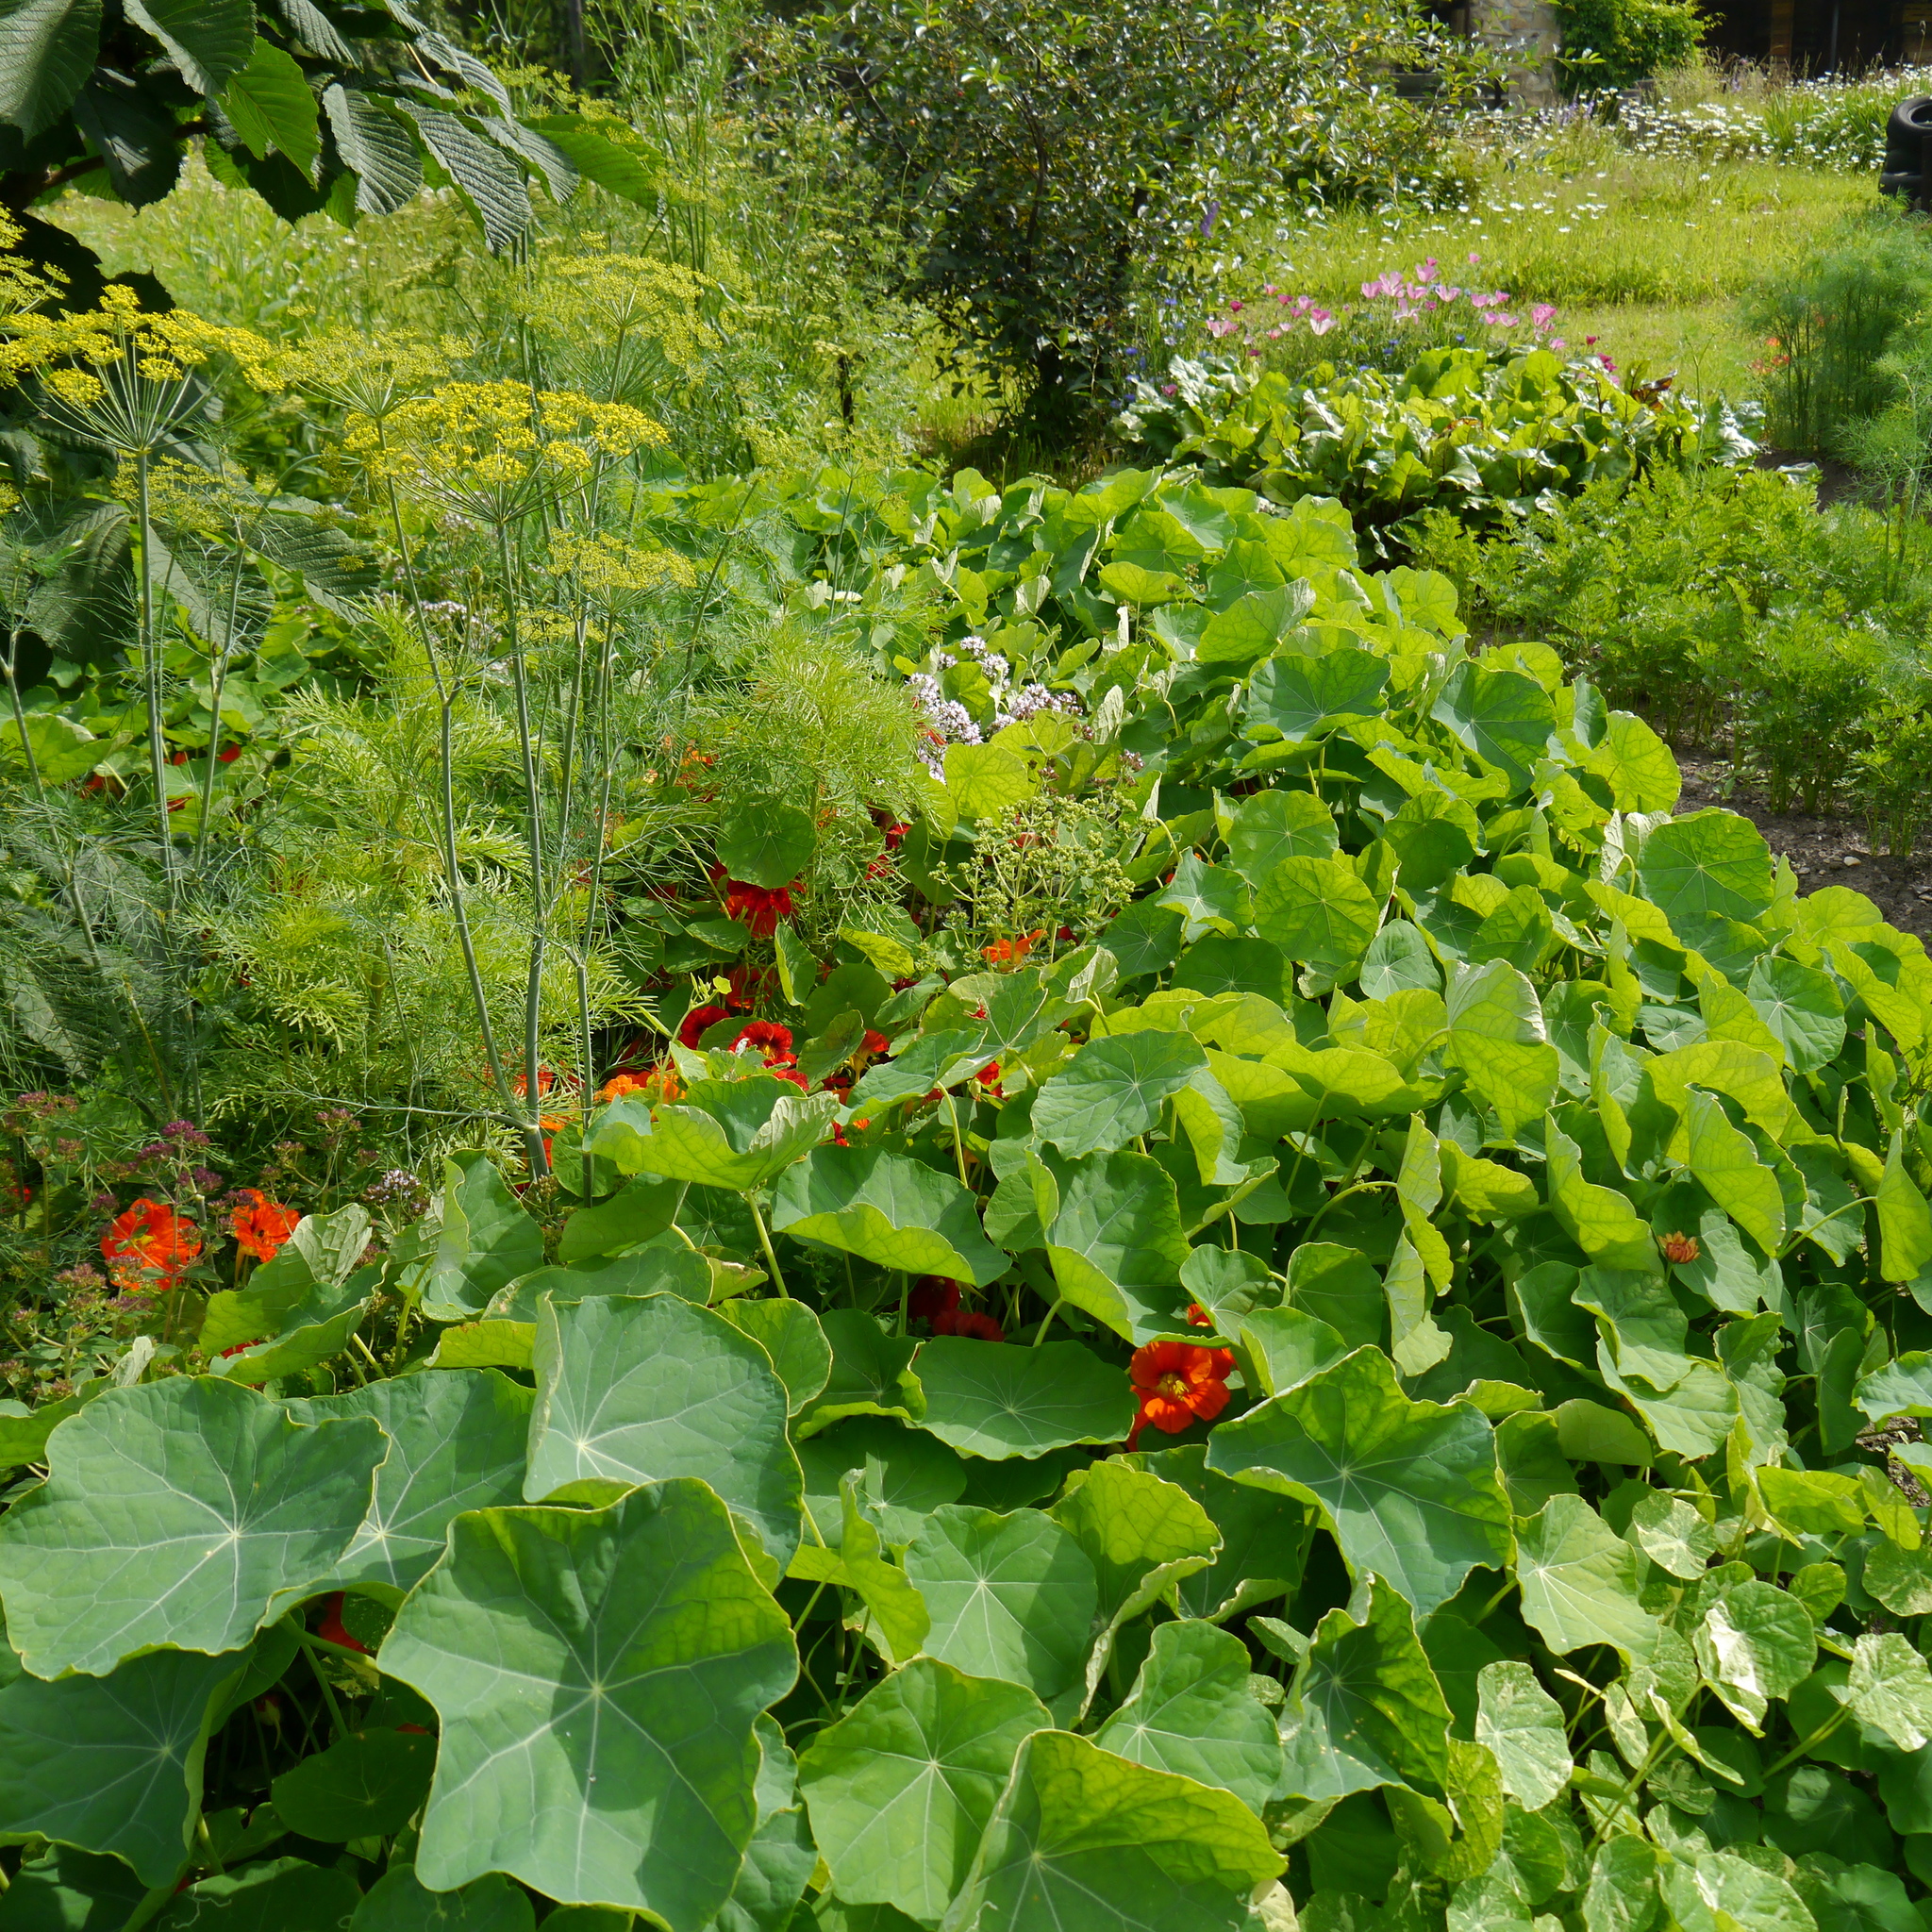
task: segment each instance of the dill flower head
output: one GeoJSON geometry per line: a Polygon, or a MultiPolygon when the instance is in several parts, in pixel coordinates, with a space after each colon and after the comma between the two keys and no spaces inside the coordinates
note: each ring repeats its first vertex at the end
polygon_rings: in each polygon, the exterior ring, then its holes
{"type": "Polygon", "coordinates": [[[567,493],[588,479],[601,459],[620,458],[669,440],[660,425],[630,406],[600,402],[574,392],[541,391],[536,397],[520,382],[448,383],[395,408],[383,424],[366,416],[351,422],[344,442],[377,475],[408,492],[484,522],[502,523],[525,512],[546,498],[567,493]]]}
{"type": "Polygon", "coordinates": [[[668,549],[638,547],[608,531],[585,534],[560,528],[552,535],[550,568],[558,576],[570,578],[584,594],[600,604],[613,604],[632,595],[645,594],[670,584],[688,587],[696,583],[696,573],[689,559],[668,549]]]}

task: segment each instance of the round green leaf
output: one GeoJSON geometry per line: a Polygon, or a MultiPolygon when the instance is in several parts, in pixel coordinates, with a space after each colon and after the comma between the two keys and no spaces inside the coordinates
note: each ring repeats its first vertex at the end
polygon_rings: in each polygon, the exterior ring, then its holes
{"type": "Polygon", "coordinates": [[[1050,1518],[1030,1508],[1005,1515],[959,1505],[937,1508],[906,1554],[905,1568],[924,1599],[931,1618],[926,1653],[972,1675],[1005,1678],[1049,1701],[1079,1681],[1099,1595],[1093,1567],[1074,1538],[1050,1518]]]}
{"type": "Polygon", "coordinates": [[[1382,1575],[1424,1617],[1457,1591],[1472,1568],[1506,1566],[1513,1549],[1509,1507],[1498,1474],[1493,1435],[1489,1422],[1470,1405],[1410,1402],[1398,1386],[1391,1363],[1376,1349],[1365,1346],[1304,1384],[1216,1428],[1208,1442],[1208,1467],[1241,1480],[1310,1500],[1320,1507],[1354,1575],[1382,1575]]]}
{"type": "Polygon", "coordinates": [[[366,1893],[349,1923],[348,1932],[533,1932],[535,1919],[528,1894],[498,1874],[491,1874],[456,1891],[433,1892],[423,1886],[411,1865],[393,1865],[366,1893]]]}
{"type": "Polygon", "coordinates": [[[789,1406],[794,1416],[825,1388],[832,1366],[832,1351],[817,1316],[802,1303],[789,1298],[758,1301],[736,1297],[720,1305],[717,1312],[764,1348],[787,1391],[789,1406]]]}
{"type": "Polygon", "coordinates": [[[601,1904],[657,1914],[680,1932],[702,1926],[726,1900],[758,1822],[756,1717],[791,1688],[797,1657],[787,1618],[752,1571],[723,1503],[701,1483],[684,1478],[644,1486],[602,1509],[521,1508],[471,1512],[452,1524],[449,1557],[414,1590],[381,1649],[381,1670],[419,1690],[439,1711],[441,1740],[416,1867],[431,1890],[452,1890],[493,1871],[508,1873],[563,1904],[601,1904]]]}
{"type": "Polygon", "coordinates": [[[1638,1602],[1640,1566],[1637,1550],[1608,1527],[1586,1501],[1576,1495],[1555,1495],[1538,1515],[1520,1525],[1516,1569],[1524,1618],[1553,1650],[1564,1655],[1590,1643],[1609,1643],[1630,1657],[1647,1657],[1657,1644],[1657,1623],[1638,1602]]]}
{"type": "Polygon", "coordinates": [[[436,1740],[425,1735],[391,1729],[352,1732],[276,1778],[271,1789],[276,1813],[294,1832],[325,1843],[396,1834],[408,1821],[428,1791],[436,1756],[436,1740]]]}
{"type": "Polygon", "coordinates": [[[1065,1068],[1042,1083],[1030,1117],[1034,1133],[1070,1157],[1118,1149],[1158,1125],[1162,1108],[1208,1065],[1205,1049],[1189,1034],[1149,1029],[1090,1041],[1076,1052],[1065,1068]]]}
{"type": "Polygon", "coordinates": [[[704,1481],[756,1530],[766,1550],[782,1568],[798,1541],[804,1479],[787,1436],[788,1396],[762,1347],[717,1315],[669,1294],[638,1298],[601,1297],[573,1305],[549,1302],[540,1310],[535,1355],[537,1394],[530,1424],[525,1498],[538,1502],[584,1482],[642,1483],[687,1475],[704,1481]]]}
{"type": "Polygon", "coordinates": [[[1882,1733],[1901,1751],[1921,1752],[1932,1736],[1932,1675],[1925,1659],[1903,1635],[1891,1632],[1856,1638],[1845,1700],[1859,1722],[1882,1733]]]}
{"type": "Polygon", "coordinates": [[[1047,1253],[1060,1295],[1127,1339],[1133,1338],[1135,1316],[1129,1298],[1175,1285],[1190,1252],[1180,1220],[1174,1181],[1151,1157],[1123,1150],[1080,1160],[1061,1182],[1058,1212],[1047,1232],[1047,1253]]]}
{"type": "Polygon", "coordinates": [[[1129,1761],[1065,1731],[1041,1731],[1025,1740],[969,1877],[942,1923],[941,1932],[996,1926],[1003,1932],[1235,1932],[1248,1921],[1248,1895],[1282,1869],[1260,1821],[1229,1793],[1129,1761]]]}
{"type": "Polygon", "coordinates": [[[1236,808],[1228,838],[1230,863],[1254,886],[1259,886],[1281,859],[1291,857],[1332,858],[1339,846],[1334,814],[1319,796],[1307,791],[1270,790],[1244,798],[1236,808]]]}
{"type": "Polygon", "coordinates": [[[808,1508],[824,1542],[836,1548],[841,1537],[841,1477],[850,1471],[859,1471],[859,1493],[877,1521],[887,1542],[902,1546],[917,1538],[930,1510],[961,1498],[967,1485],[967,1467],[957,1453],[933,1438],[891,1417],[857,1414],[798,1444],[798,1454],[805,1472],[808,1508]]]}
{"type": "Polygon", "coordinates": [[[168,1645],[215,1654],[238,1648],[285,1606],[331,1574],[359,1529],[371,1504],[374,1471],[389,1448],[381,1429],[366,1416],[303,1426],[255,1391],[204,1377],[177,1377],[108,1393],[58,1425],[48,1441],[49,1479],[0,1520],[0,1590],[12,1642],[29,1672],[48,1678],[72,1670],[102,1675],[140,1651],[168,1645]]]}
{"type": "Polygon", "coordinates": [[[522,1498],[531,1392],[491,1371],[452,1370],[377,1381],[333,1397],[288,1401],[283,1405],[297,1422],[315,1424],[335,1418],[368,1416],[379,1424],[390,1441],[387,1457],[376,1471],[373,1501],[358,1534],[323,1587],[375,1587],[397,1600],[442,1554],[448,1522],[464,1510],[511,1503],[522,1498]]]}
{"type": "Polygon", "coordinates": [[[1230,1634],[1203,1622],[1188,1620],[1159,1624],[1154,1629],[1151,1649],[1130,1693],[1094,1740],[1101,1747],[1124,1757],[1228,1791],[1257,1815],[1282,1777],[1282,1750],[1274,1717],[1249,1690],[1251,1661],[1246,1646],[1230,1634]]]}
{"type": "Polygon", "coordinates": [[[824,1139],[839,1108],[834,1095],[802,1095],[796,1087],[765,1074],[756,1074],[737,1081],[694,1081],[686,1091],[686,1105],[658,1108],[647,1132],[641,1132],[635,1115],[619,1119],[613,1108],[584,1143],[588,1152],[609,1158],[622,1173],[644,1172],[702,1186],[741,1191],[765,1185],[824,1139]]]}
{"type": "Polygon", "coordinates": [[[1544,754],[1556,719],[1550,696],[1532,679],[1515,672],[1491,670],[1465,660],[1451,674],[1430,715],[1448,726],[1464,747],[1485,763],[1506,774],[1515,790],[1527,784],[1535,762],[1544,754]]]}
{"type": "Polygon", "coordinates": [[[1254,925],[1258,936],[1279,946],[1287,957],[1341,979],[1352,974],[1376,932],[1381,908],[1356,873],[1339,859],[1291,857],[1280,861],[1256,893],[1254,925]]]}
{"type": "Polygon", "coordinates": [[[1359,970],[1360,991],[1369,999],[1385,999],[1404,990],[1440,991],[1442,983],[1441,973],[1421,931],[1407,920],[1391,920],[1381,927],[1365,951],[1359,970]]]}
{"type": "Polygon", "coordinates": [[[1008,1259],[982,1233],[973,1196],[953,1177],[921,1162],[879,1149],[824,1145],[784,1174],[774,1196],[772,1228],[860,1257],[881,1267],[985,1285],[1006,1269],[1008,1259]]]}
{"type": "Polygon", "coordinates": [[[1497,1760],[1505,1791],[1527,1810],[1541,1810],[1568,1788],[1573,1767],[1562,1707],[1544,1690],[1528,1664],[1504,1660],[1486,1665],[1479,1674],[1475,1740],[1490,1749],[1497,1760]]]}
{"type": "Polygon", "coordinates": [[[1292,653],[1273,657],[1257,668],[1250,682],[1247,708],[1248,735],[1255,738],[1270,731],[1296,744],[1347,719],[1378,716],[1384,708],[1381,697],[1390,677],[1387,660],[1368,651],[1344,643],[1314,657],[1292,653]]]}
{"type": "Polygon", "coordinates": [[[776,890],[791,884],[809,862],[816,846],[816,833],[811,815],[801,807],[778,798],[751,802],[734,813],[717,840],[717,858],[730,878],[766,890],[776,890]]]}
{"type": "Polygon", "coordinates": [[[1590,754],[1585,766],[1609,781],[1616,809],[1624,812],[1657,812],[1673,810],[1680,796],[1683,780],[1668,746],[1647,724],[1631,712],[1612,711],[1607,720],[1603,741],[1590,754]]]}
{"type": "Polygon", "coordinates": [[[1693,921],[1719,916],[1750,923],[1768,908],[1774,897],[1769,846],[1753,823],[1732,812],[1712,808],[1672,821],[1654,829],[1643,842],[1637,870],[1643,892],[1674,923],[1681,916],[1693,921]]]}
{"type": "Polygon", "coordinates": [[[1017,1457],[1031,1458],[1074,1443],[1120,1442],[1131,1426],[1137,1404],[1126,1377],[1082,1344],[1067,1342],[1023,1349],[956,1337],[938,1337],[923,1345],[915,1363],[927,1404],[920,1426],[962,1453],[994,1460],[1017,1457]]]}
{"type": "Polygon", "coordinates": [[[969,1675],[931,1657],[917,1658],[873,1689],[848,1715],[819,1733],[800,1758],[799,1776],[814,1836],[840,1897],[851,1905],[885,1904],[929,1923],[939,1917],[963,1883],[1021,1743],[1032,1732],[1051,1727],[1049,1713],[1030,1691],[1012,1682],[969,1675]]]}
{"type": "Polygon", "coordinates": [[[1782,957],[1765,957],[1754,963],[1745,990],[1755,1011],[1780,1041],[1793,1072],[1807,1074],[1832,1062],[1842,1047],[1845,1036],[1845,1006],[1836,983],[1828,974],[1782,957]]]}
{"type": "Polygon", "coordinates": [[[177,1896],[158,1923],[158,1932],[338,1932],[350,1922],[360,1899],[355,1880],[343,1870],[288,1856],[203,1879],[177,1896]]]}
{"type": "Polygon", "coordinates": [[[107,1677],[71,1676],[50,1683],[24,1674],[0,1692],[0,1834],[37,1835],[90,1852],[116,1855],[127,1862],[147,1887],[173,1883],[187,1856],[200,1805],[203,1760],[209,1731],[248,1661],[243,1652],[213,1657],[171,1649],[133,1657],[107,1677]]]}
{"type": "Polygon", "coordinates": [[[1816,1658],[1816,1632],[1808,1612],[1793,1596],[1767,1582],[1750,1581],[1730,1585],[1707,1609],[1692,1636],[1698,1661],[1707,1682],[1740,1720],[1756,1732],[1767,1714],[1770,1701],[1784,1697],[1809,1674],[1816,1658]]]}
{"type": "Polygon", "coordinates": [[[1417,1633],[1410,1607],[1380,1578],[1369,1578],[1347,1607],[1329,1610],[1317,1624],[1282,1713],[1285,1791],[1309,1801],[1329,1801],[1382,1786],[1406,1786],[1434,1792],[1444,1790],[1450,1779],[1450,1709],[1417,1633]]]}

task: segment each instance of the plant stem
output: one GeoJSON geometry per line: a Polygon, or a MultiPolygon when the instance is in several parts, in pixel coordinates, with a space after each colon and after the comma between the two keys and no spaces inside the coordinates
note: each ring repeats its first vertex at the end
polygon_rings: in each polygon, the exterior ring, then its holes
{"type": "Polygon", "coordinates": [[[743,1196],[754,1222],[762,1250],[770,1267],[774,1287],[779,1297],[789,1299],[789,1291],[783,1278],[765,1221],[751,1191],[746,1191],[743,1196]]]}

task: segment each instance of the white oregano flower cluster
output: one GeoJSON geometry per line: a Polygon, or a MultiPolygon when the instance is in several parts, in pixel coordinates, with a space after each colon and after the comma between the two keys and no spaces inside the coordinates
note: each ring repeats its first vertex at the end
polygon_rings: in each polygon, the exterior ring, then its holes
{"type": "Polygon", "coordinates": [[[941,674],[966,658],[975,662],[988,679],[994,709],[994,731],[1051,709],[1080,716],[1081,705],[1072,692],[1054,692],[1036,681],[1013,687],[1009,659],[990,648],[984,639],[969,633],[953,648],[937,651],[931,671],[913,673],[907,684],[930,728],[919,744],[919,756],[935,777],[941,777],[944,748],[950,743],[975,744],[984,741],[980,727],[963,704],[945,695],[941,674]]]}

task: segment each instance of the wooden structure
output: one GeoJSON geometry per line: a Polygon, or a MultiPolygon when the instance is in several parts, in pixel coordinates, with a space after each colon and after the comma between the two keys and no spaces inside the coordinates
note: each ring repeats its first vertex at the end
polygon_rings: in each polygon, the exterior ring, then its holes
{"type": "Polygon", "coordinates": [[[1932,0],[1711,0],[1705,9],[1712,24],[1706,43],[1715,53],[1774,66],[1800,75],[1859,72],[1876,66],[1932,64],[1932,0]]]}

